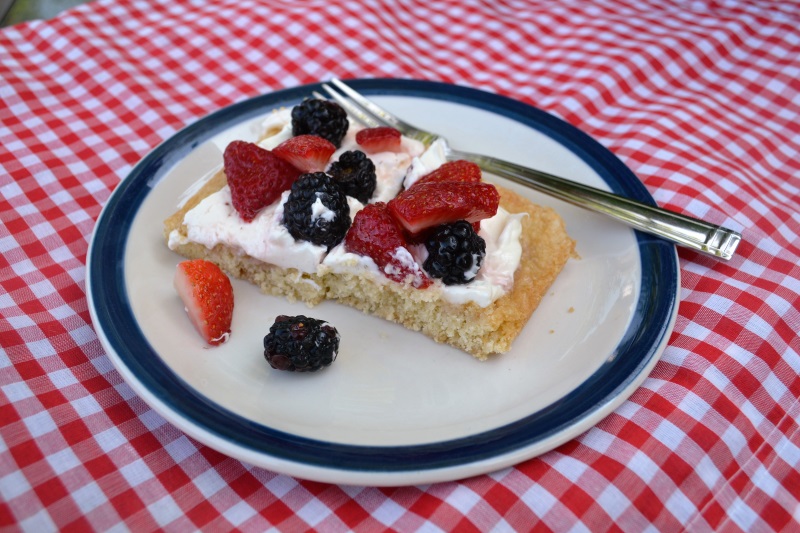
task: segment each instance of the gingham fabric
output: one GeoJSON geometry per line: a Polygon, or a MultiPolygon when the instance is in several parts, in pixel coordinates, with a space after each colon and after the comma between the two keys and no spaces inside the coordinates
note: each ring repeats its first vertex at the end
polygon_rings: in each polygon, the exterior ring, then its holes
{"type": "Polygon", "coordinates": [[[800,526],[800,213],[800,5],[796,1],[452,0],[280,0],[142,1],[102,0],[69,10],[52,20],[23,23],[0,31],[0,526],[13,531],[288,530],[556,531],[797,530],[800,526]],[[139,159],[182,127],[226,105],[281,88],[333,78],[394,77],[439,80],[495,92],[537,106],[576,125],[614,152],[640,177],[660,205],[744,232],[737,257],[726,263],[680,249],[681,287],[679,317],[665,353],[648,379],[621,407],[586,433],[548,453],[505,470],[460,481],[394,489],[336,486],[294,479],[230,459],[181,433],[138,398],[111,365],[95,335],[87,308],[85,260],[95,222],[109,195],[139,159]]]}

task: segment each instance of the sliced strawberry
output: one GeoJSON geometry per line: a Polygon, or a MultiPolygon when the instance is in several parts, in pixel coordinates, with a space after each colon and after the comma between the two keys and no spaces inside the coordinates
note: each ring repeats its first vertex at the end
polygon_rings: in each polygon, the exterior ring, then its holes
{"type": "Polygon", "coordinates": [[[388,209],[392,216],[412,235],[418,235],[428,228],[464,219],[471,223],[494,216],[499,206],[499,193],[493,185],[484,183],[444,182],[416,185],[404,191],[388,203],[388,209]]]}
{"type": "Polygon", "coordinates": [[[234,303],[232,286],[229,279],[216,264],[206,260],[199,259],[182,262],[178,265],[174,279],[174,286],[183,302],[188,315],[193,325],[207,343],[211,345],[219,345],[226,341],[231,331],[231,326],[234,303]]]}
{"type": "Polygon", "coordinates": [[[224,169],[231,192],[233,206],[245,222],[251,222],[260,210],[276,201],[284,191],[290,188],[301,172],[291,164],[253,143],[241,141],[233,141],[226,148],[224,155],[224,169]]]}
{"type": "Polygon", "coordinates": [[[388,151],[395,152],[399,151],[401,146],[401,132],[391,127],[377,127],[360,130],[356,135],[356,143],[367,153],[375,153],[388,151]]]}
{"type": "Polygon", "coordinates": [[[331,156],[336,150],[335,145],[329,141],[319,136],[306,134],[292,137],[282,143],[273,149],[273,153],[277,156],[293,165],[304,173],[320,172],[324,171],[331,156]]]}
{"type": "Polygon", "coordinates": [[[352,224],[345,238],[345,249],[349,252],[370,257],[387,277],[398,282],[410,281],[413,286],[420,289],[427,288],[432,282],[412,257],[408,248],[409,243],[405,239],[402,230],[388,212],[386,204],[382,202],[375,202],[367,205],[356,214],[352,224]]]}
{"type": "Polygon", "coordinates": [[[459,182],[480,183],[482,178],[481,169],[477,164],[464,160],[448,161],[442,165],[437,169],[422,177],[412,185],[412,187],[427,183],[459,182]]]}

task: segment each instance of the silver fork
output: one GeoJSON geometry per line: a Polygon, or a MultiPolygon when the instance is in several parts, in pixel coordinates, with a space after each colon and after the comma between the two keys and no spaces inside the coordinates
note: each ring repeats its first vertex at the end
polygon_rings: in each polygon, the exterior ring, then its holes
{"type": "MultiPolygon", "coordinates": [[[[732,257],[741,239],[741,233],[681,214],[646,204],[544,172],[492,157],[458,150],[450,147],[442,136],[420,129],[401,120],[337,79],[332,79],[331,83],[336,89],[327,84],[322,84],[323,89],[349,113],[354,119],[368,127],[389,126],[399,130],[403,135],[421,142],[427,147],[437,140],[443,145],[445,155],[448,160],[464,159],[476,163],[485,171],[531,188],[574,205],[612,217],[636,229],[662,237],[681,246],[693,249],[726,260],[732,257]]],[[[326,98],[315,91],[316,98],[326,98]]]]}

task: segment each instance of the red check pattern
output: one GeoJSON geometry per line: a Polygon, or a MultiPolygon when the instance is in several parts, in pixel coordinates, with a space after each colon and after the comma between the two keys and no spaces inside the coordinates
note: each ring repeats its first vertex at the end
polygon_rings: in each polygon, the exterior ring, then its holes
{"type": "Polygon", "coordinates": [[[47,20],[0,29],[0,527],[14,531],[164,530],[459,530],[791,531],[800,527],[800,82],[800,9],[795,1],[519,0],[297,0],[130,1],[100,0],[47,20]],[[181,127],[221,107],[273,90],[336,77],[405,77],[445,81],[496,92],[538,106],[580,127],[622,158],[639,175],[660,205],[745,232],[737,257],[727,264],[681,249],[681,311],[668,347],[649,379],[620,408],[588,432],[553,451],[503,471],[458,482],[392,489],[335,486],[298,480],[250,466],[220,454],[182,434],[137,398],[109,363],[92,328],[85,295],[87,246],[98,214],[113,189],[142,156],[181,127]]]}

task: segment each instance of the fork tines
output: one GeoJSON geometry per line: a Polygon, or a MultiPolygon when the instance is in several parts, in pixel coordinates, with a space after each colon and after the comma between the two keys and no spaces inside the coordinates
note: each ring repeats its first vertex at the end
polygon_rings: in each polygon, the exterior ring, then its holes
{"type": "Polygon", "coordinates": [[[337,87],[335,89],[327,84],[323,83],[322,88],[354,118],[363,124],[368,127],[389,126],[397,129],[402,132],[410,130],[410,126],[348,86],[339,80],[334,78],[330,83],[337,87]]]}

